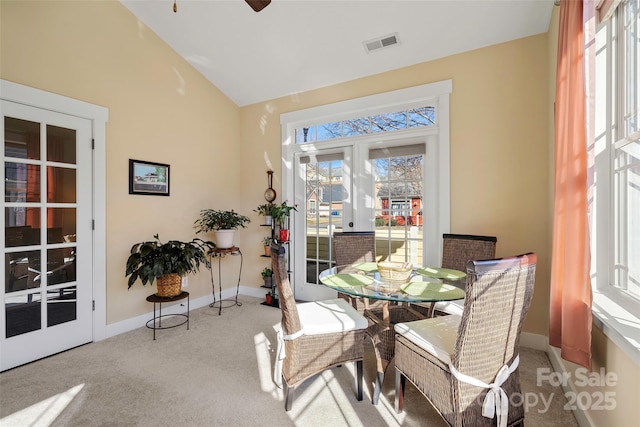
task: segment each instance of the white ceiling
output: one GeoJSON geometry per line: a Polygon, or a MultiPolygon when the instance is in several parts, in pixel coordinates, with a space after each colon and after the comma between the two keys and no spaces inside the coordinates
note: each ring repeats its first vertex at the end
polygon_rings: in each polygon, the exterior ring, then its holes
{"type": "Polygon", "coordinates": [[[178,13],[172,12],[173,0],[120,0],[125,6],[239,106],[243,106],[363,77],[515,39],[547,32],[553,7],[553,0],[323,0],[276,0],[257,14],[242,0],[177,0],[178,13]],[[362,42],[397,32],[400,43],[396,46],[367,53],[362,42]]]}

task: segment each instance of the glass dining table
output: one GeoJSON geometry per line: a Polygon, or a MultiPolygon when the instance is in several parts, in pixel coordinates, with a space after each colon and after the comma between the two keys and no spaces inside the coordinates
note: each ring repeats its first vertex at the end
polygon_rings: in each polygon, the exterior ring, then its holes
{"type": "Polygon", "coordinates": [[[319,279],[322,284],[341,293],[354,297],[381,301],[375,308],[365,309],[364,315],[370,321],[366,332],[372,341],[376,358],[377,372],[372,402],[377,405],[385,373],[394,356],[395,344],[394,324],[418,320],[432,316],[435,302],[463,299],[465,295],[462,285],[466,276],[464,272],[449,269],[426,267],[415,267],[407,280],[393,281],[381,278],[376,262],[366,262],[336,266],[320,272],[319,279]],[[430,303],[429,312],[425,313],[412,307],[410,303],[430,303]]]}

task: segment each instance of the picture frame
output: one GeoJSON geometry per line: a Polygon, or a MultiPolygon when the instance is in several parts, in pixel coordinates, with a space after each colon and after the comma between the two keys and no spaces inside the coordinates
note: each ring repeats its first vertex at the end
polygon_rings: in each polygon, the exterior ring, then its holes
{"type": "Polygon", "coordinates": [[[129,159],[129,194],[168,196],[170,195],[170,165],[161,163],[138,160],[133,159],[129,159]]]}

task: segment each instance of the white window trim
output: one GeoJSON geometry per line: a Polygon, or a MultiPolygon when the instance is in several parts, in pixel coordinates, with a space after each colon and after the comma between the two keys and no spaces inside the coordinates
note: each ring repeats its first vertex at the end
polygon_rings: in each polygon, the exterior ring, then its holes
{"type": "MultiPolygon", "coordinates": [[[[592,260],[593,305],[592,310],[594,324],[640,367],[640,305],[640,301],[613,285],[614,273],[613,269],[614,259],[613,249],[614,241],[614,195],[612,190],[614,149],[616,145],[612,143],[614,137],[612,128],[608,125],[595,144],[595,177],[594,210],[592,216],[591,248],[592,260]]],[[[623,80],[621,75],[613,76],[611,58],[606,59],[607,86],[616,79],[620,84],[623,80]]],[[[607,107],[605,123],[612,123],[613,112],[607,107]]],[[[612,105],[612,95],[610,90],[606,90],[607,104],[612,105]]],[[[616,108],[619,112],[622,107],[622,99],[618,96],[616,108]]],[[[620,119],[616,126],[620,129],[622,124],[620,119]]],[[[608,21],[601,25],[610,25],[608,21]]],[[[618,41],[623,35],[618,34],[618,41]]],[[[618,49],[622,48],[619,42],[618,49]]],[[[615,55],[621,55],[620,51],[615,55]]]]}

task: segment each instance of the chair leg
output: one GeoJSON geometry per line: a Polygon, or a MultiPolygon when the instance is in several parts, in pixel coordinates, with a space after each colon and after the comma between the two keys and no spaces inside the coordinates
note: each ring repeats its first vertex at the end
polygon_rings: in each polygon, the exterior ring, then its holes
{"type": "Polygon", "coordinates": [[[363,400],[363,360],[359,360],[357,361],[356,362],[356,380],[357,400],[359,401],[363,400]]]}
{"type": "Polygon", "coordinates": [[[287,381],[283,381],[283,388],[285,400],[285,411],[290,411],[292,404],[294,392],[294,389],[290,388],[286,382],[287,381]]]}
{"type": "Polygon", "coordinates": [[[403,411],[404,399],[404,395],[406,379],[402,373],[396,368],[395,385],[395,409],[397,413],[401,413],[403,411]]]}
{"type": "Polygon", "coordinates": [[[382,372],[377,372],[376,374],[376,378],[373,395],[372,399],[372,403],[373,405],[377,405],[379,401],[379,398],[383,382],[384,382],[384,373],[382,372]]]}

